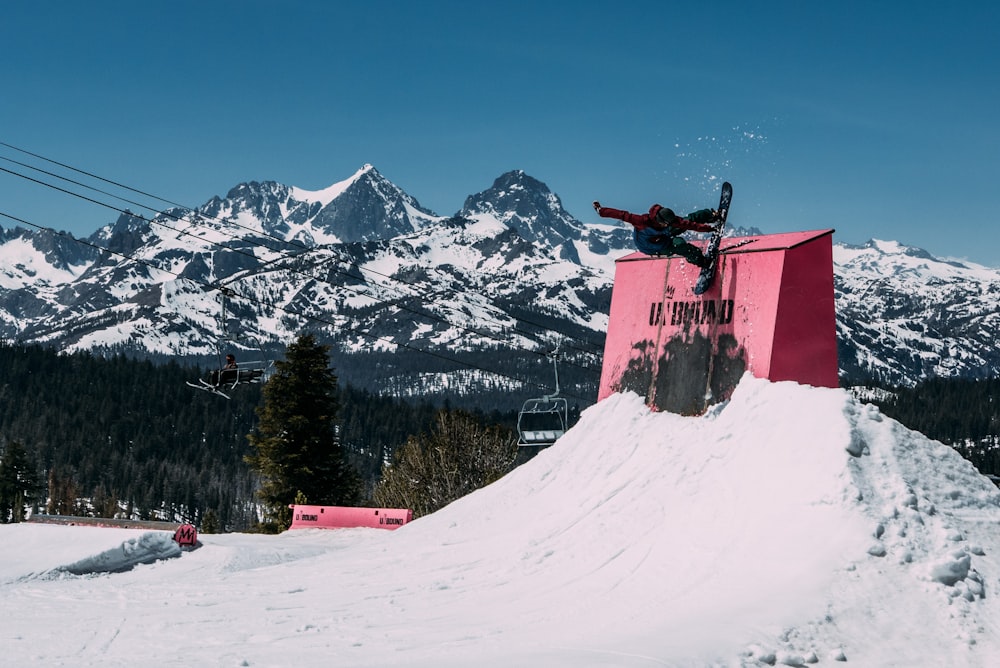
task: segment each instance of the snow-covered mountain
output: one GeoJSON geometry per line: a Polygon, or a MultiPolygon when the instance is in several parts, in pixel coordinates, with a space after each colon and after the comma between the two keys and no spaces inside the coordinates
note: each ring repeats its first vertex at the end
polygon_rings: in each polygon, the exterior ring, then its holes
{"type": "Polygon", "coordinates": [[[198,213],[207,218],[226,222],[248,231],[258,231],[270,239],[279,239],[303,246],[370,241],[409,233],[442,219],[420,206],[416,200],[386,179],[372,165],[365,165],[350,178],[319,191],[309,191],[272,182],[241,184],[231,190],[224,199],[214,198],[200,209],[198,213]]]}
{"type": "Polygon", "coordinates": [[[927,377],[955,377],[978,378],[994,376],[1000,371],[1000,351],[995,344],[1000,327],[1000,270],[971,263],[936,258],[924,250],[903,245],[897,242],[872,240],[863,246],[835,245],[834,254],[839,360],[842,376],[853,378],[877,378],[891,384],[911,384],[927,377]]]}
{"type": "MultiPolygon", "coordinates": [[[[194,210],[174,208],[149,219],[127,212],[83,241],[48,231],[0,230],[0,338],[50,344],[62,350],[89,350],[212,363],[221,347],[236,349],[244,356],[273,355],[300,332],[310,330],[332,345],[334,363],[348,382],[399,395],[470,394],[509,406],[551,387],[551,368],[543,354],[558,346],[567,356],[559,371],[564,391],[582,398],[595,397],[615,259],[633,250],[630,229],[612,220],[586,224],[570,215],[545,184],[519,170],[500,175],[490,188],[469,197],[453,216],[438,216],[367,164],[349,178],[317,192],[270,182],[243,183],[194,210]]],[[[978,376],[1000,372],[1000,356],[992,348],[1000,270],[948,261],[890,242],[871,242],[863,248],[836,245],[835,268],[842,375],[853,380],[873,376],[892,383],[910,383],[932,375],[978,376]]]]}
{"type": "MultiPolygon", "coordinates": [[[[213,357],[221,344],[249,353],[258,348],[278,350],[303,330],[315,331],[333,345],[336,364],[352,382],[399,394],[480,392],[537,394],[553,382],[545,353],[559,345],[568,356],[565,379],[585,397],[594,395],[610,297],[610,278],[606,272],[580,264],[580,254],[589,252],[586,226],[569,216],[545,186],[520,171],[502,175],[489,191],[470,197],[463,211],[451,217],[436,216],[367,164],[349,179],[316,192],[270,182],[242,184],[193,211],[174,209],[149,220],[126,212],[78,246],[66,237],[57,254],[47,236],[16,230],[4,233],[0,254],[0,337],[49,344],[63,350],[119,351],[153,357],[213,357]],[[223,314],[220,286],[228,290],[223,314]]],[[[628,235],[605,235],[624,250],[628,235]]]]}

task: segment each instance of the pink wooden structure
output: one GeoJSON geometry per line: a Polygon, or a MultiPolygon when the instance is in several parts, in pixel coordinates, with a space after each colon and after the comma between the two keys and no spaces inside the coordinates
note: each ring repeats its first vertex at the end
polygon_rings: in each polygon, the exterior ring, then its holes
{"type": "Polygon", "coordinates": [[[776,381],[789,380],[820,387],[838,387],[838,372],[832,260],[832,230],[724,239],[718,272],[713,286],[703,295],[694,295],[692,289],[699,270],[680,258],[652,257],[635,252],[617,261],[599,395],[599,400],[617,391],[630,390],[644,396],[652,408],[685,414],[700,414],[712,403],[727,399],[746,370],[758,377],[776,381]]]}
{"type": "Polygon", "coordinates": [[[412,520],[412,511],[408,509],[398,509],[300,505],[292,504],[293,521],[289,529],[319,528],[330,529],[364,527],[387,529],[397,529],[412,520]]]}

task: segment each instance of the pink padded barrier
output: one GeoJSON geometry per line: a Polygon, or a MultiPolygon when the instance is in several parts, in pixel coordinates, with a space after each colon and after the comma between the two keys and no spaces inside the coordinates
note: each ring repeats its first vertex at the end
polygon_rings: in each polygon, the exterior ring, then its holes
{"type": "Polygon", "coordinates": [[[292,504],[293,521],[289,529],[319,528],[330,529],[364,527],[387,529],[397,529],[412,520],[412,511],[408,509],[400,509],[299,505],[292,504]]]}

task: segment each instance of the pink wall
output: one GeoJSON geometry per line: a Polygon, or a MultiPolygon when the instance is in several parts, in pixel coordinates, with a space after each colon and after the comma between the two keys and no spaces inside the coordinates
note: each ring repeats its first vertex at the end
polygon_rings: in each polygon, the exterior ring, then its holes
{"type": "Polygon", "coordinates": [[[712,287],[700,297],[691,291],[699,270],[680,258],[658,258],[635,253],[617,260],[599,398],[628,389],[640,393],[653,408],[686,414],[699,414],[710,404],[727,398],[745,371],[770,380],[790,380],[818,386],[836,387],[838,383],[832,259],[832,229],[724,240],[718,275],[712,287]]]}
{"type": "Polygon", "coordinates": [[[297,505],[292,504],[293,522],[289,529],[318,528],[330,529],[364,527],[387,529],[396,529],[412,520],[412,511],[408,509],[398,509],[297,505]]]}

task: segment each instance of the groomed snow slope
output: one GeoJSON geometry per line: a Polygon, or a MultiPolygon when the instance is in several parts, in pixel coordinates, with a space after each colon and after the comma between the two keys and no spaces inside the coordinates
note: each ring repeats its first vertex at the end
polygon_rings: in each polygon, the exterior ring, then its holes
{"type": "Polygon", "coordinates": [[[558,444],[494,484],[394,532],[366,530],[288,532],[280,536],[202,535],[202,549],[124,572],[74,575],[64,568],[124,544],[134,553],[144,532],[40,525],[0,525],[0,636],[8,665],[158,666],[602,666],[826,665],[877,666],[994,666],[1000,656],[1000,492],[950,449],[904,428],[841,391],[762,381],[747,376],[729,401],[701,419],[650,413],[636,395],[616,395],[591,408],[558,444]]]}

